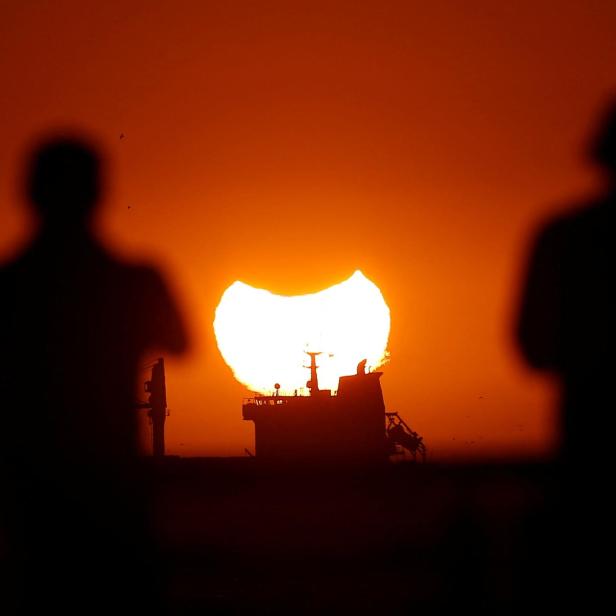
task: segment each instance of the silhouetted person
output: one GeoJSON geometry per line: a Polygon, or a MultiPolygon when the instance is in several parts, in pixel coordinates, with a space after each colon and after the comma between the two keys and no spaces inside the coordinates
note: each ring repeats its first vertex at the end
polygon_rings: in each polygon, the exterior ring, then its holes
{"type": "MultiPolygon", "coordinates": [[[[552,603],[560,597],[562,606],[574,602],[586,608],[607,595],[603,567],[598,568],[600,547],[613,548],[613,507],[611,503],[614,396],[613,391],[614,316],[612,295],[614,291],[614,208],[616,204],[616,103],[606,115],[593,145],[592,158],[604,171],[606,184],[603,194],[587,203],[577,206],[546,224],[535,239],[527,275],[518,326],[519,342],[526,358],[533,367],[552,374],[560,381],[562,393],[559,433],[557,488],[545,528],[536,534],[549,536],[546,551],[552,560],[548,564],[556,573],[552,603]]],[[[539,586],[546,587],[545,581],[540,578],[539,586]]],[[[549,574],[546,566],[540,576],[549,574]]]]}
{"type": "Polygon", "coordinates": [[[138,459],[137,418],[134,403],[139,362],[149,348],[179,352],[187,345],[183,326],[170,295],[157,272],[149,267],[124,264],[109,254],[93,235],[93,214],[103,192],[102,163],[95,149],[82,139],[54,138],[36,147],[29,162],[26,186],[28,197],[38,219],[38,229],[30,245],[11,262],[0,267],[0,399],[2,406],[2,436],[0,451],[4,496],[8,495],[6,511],[15,567],[22,572],[16,578],[21,612],[34,613],[58,609],[60,613],[110,613],[124,608],[152,611],[161,607],[156,596],[158,568],[146,528],[146,503],[138,459]]]}
{"type": "Polygon", "coordinates": [[[614,311],[611,296],[614,290],[614,208],[616,200],[616,103],[604,119],[592,152],[593,158],[605,171],[606,191],[596,199],[552,220],[542,228],[535,241],[527,276],[518,328],[519,341],[527,359],[533,367],[552,373],[561,381],[563,393],[561,421],[560,459],[573,467],[605,463],[611,458],[612,440],[612,368],[610,364],[615,351],[613,344],[614,311]]]}

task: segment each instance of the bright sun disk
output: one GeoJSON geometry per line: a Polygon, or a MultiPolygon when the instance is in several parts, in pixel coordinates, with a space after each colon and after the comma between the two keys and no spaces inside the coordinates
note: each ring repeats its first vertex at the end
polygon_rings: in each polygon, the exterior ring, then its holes
{"type": "Polygon", "coordinates": [[[236,281],[225,291],[215,312],[214,329],[219,350],[238,380],[253,391],[267,394],[273,391],[275,382],[281,384],[281,393],[303,392],[310,373],[305,367],[310,361],[304,351],[315,351],[323,353],[317,359],[319,367],[319,383],[321,389],[336,389],[339,376],[355,373],[358,362],[366,358],[368,366],[374,369],[386,362],[391,313],[378,287],[358,270],[344,282],[312,294],[293,296],[283,296],[236,281]]]}

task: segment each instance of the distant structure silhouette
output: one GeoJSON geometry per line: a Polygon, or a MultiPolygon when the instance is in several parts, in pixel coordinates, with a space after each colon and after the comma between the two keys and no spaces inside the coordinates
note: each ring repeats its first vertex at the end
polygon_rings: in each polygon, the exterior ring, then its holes
{"type": "Polygon", "coordinates": [[[16,595],[15,610],[20,613],[108,613],[131,610],[136,614],[161,611],[160,598],[156,598],[158,567],[147,531],[145,493],[139,466],[135,387],[139,363],[148,348],[180,353],[187,344],[183,324],[160,274],[150,267],[122,263],[107,252],[93,233],[93,216],[103,193],[103,165],[95,147],[82,137],[60,136],[39,143],[30,155],[26,185],[27,195],[38,220],[38,229],[31,243],[13,260],[0,267],[0,389],[3,429],[0,457],[9,541],[13,556],[16,595]]]}
{"type": "Polygon", "coordinates": [[[605,171],[606,187],[603,195],[547,223],[540,231],[534,242],[526,279],[518,326],[518,338],[525,357],[533,367],[555,374],[562,382],[563,394],[560,431],[561,435],[560,460],[578,466],[607,462],[612,445],[611,414],[612,389],[611,356],[614,352],[613,339],[614,312],[611,297],[614,290],[614,208],[616,200],[616,101],[605,116],[592,148],[592,159],[605,171]]]}
{"type": "Polygon", "coordinates": [[[406,449],[416,461],[418,455],[425,461],[426,449],[422,438],[407,425],[397,412],[386,413],[380,380],[382,372],[366,370],[366,358],[358,362],[356,374],[340,376],[336,392],[319,387],[317,358],[322,352],[305,351],[311,362],[303,367],[310,370],[310,378],[307,382],[309,396],[300,396],[296,389],[293,395],[280,395],[280,384],[276,383],[275,395],[258,395],[244,400],[242,410],[244,420],[255,422],[255,457],[273,467],[287,467],[288,463],[326,468],[361,466],[366,468],[382,466],[392,455],[403,454],[406,449]]]}

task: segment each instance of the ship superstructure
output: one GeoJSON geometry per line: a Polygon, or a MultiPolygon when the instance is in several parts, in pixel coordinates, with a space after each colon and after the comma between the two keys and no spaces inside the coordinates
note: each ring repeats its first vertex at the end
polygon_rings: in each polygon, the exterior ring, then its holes
{"type": "MultiPolygon", "coordinates": [[[[276,384],[274,395],[259,395],[244,400],[242,410],[244,419],[255,423],[255,437],[256,457],[261,460],[291,460],[327,463],[331,462],[369,464],[383,462],[400,447],[407,447],[411,443],[417,445],[420,454],[426,454],[422,439],[403,422],[396,413],[386,413],[380,381],[383,372],[366,372],[366,360],[359,362],[356,374],[340,377],[337,392],[319,389],[317,357],[320,353],[308,352],[310,359],[310,378],[306,384],[310,395],[279,395],[280,386],[276,384]]],[[[416,456],[417,450],[410,452],[416,456]]]]}

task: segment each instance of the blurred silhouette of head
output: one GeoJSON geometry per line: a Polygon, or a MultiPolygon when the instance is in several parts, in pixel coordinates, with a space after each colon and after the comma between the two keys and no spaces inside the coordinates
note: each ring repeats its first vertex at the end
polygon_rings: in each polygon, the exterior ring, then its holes
{"type": "Polygon", "coordinates": [[[612,176],[616,176],[616,100],[613,100],[604,113],[599,125],[599,129],[592,144],[591,155],[594,161],[612,176]]]}
{"type": "Polygon", "coordinates": [[[92,213],[100,198],[102,186],[101,177],[101,160],[95,147],[82,138],[59,136],[40,142],[33,150],[30,157],[26,181],[28,198],[42,221],[44,227],[85,227],[89,221],[92,213]]]}

